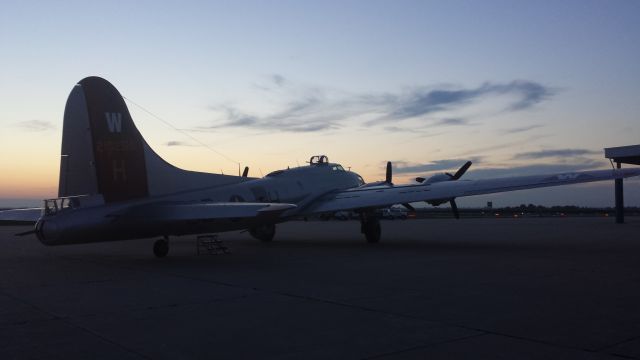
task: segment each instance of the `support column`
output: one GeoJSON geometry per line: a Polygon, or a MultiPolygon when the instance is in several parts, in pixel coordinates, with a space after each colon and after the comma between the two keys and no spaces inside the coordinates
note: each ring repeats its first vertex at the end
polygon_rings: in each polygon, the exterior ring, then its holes
{"type": "MultiPolygon", "coordinates": [[[[623,186],[623,180],[623,178],[615,179],[615,196],[616,218],[616,223],[620,224],[624,224],[624,209],[623,186]]],[[[621,163],[617,161],[617,168],[620,169],[621,167],[621,163]]]]}

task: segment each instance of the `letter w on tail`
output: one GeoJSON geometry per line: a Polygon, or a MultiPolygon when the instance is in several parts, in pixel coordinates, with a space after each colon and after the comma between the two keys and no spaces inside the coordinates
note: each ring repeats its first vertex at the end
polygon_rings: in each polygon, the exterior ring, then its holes
{"type": "Polygon", "coordinates": [[[113,113],[105,112],[105,117],[107,122],[108,128],[111,133],[121,133],[122,129],[122,114],[120,113],[113,113]]]}

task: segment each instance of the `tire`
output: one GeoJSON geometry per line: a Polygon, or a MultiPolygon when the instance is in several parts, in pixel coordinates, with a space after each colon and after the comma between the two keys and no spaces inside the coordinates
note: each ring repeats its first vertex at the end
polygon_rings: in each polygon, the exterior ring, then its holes
{"type": "Polygon", "coordinates": [[[369,243],[378,243],[381,238],[381,228],[379,220],[376,218],[371,219],[364,224],[364,230],[366,241],[369,243]]]}
{"type": "Polygon", "coordinates": [[[167,241],[163,239],[162,239],[155,241],[153,248],[154,255],[159,258],[163,258],[164,257],[168,254],[169,250],[169,245],[167,241]]]}
{"type": "Polygon", "coordinates": [[[249,232],[253,237],[263,242],[271,242],[275,235],[276,229],[275,224],[269,224],[263,225],[250,229],[249,232]]]}

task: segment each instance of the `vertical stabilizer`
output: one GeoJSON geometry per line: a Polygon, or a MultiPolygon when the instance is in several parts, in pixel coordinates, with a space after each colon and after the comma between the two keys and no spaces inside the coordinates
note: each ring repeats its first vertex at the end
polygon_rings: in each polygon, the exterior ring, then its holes
{"type": "Polygon", "coordinates": [[[59,188],[59,196],[93,195],[100,194],[106,203],[170,194],[246,181],[246,178],[188,171],[172,166],[157,155],[145,141],[133,121],[123,98],[114,86],[104,79],[97,77],[87,77],[79,82],[72,91],[67,101],[64,117],[59,188]]]}
{"type": "Polygon", "coordinates": [[[123,98],[110,83],[100,77],[89,77],[80,81],[71,92],[66,105],[64,118],[59,189],[59,196],[89,195],[102,194],[106,203],[144,197],[148,195],[143,139],[134,125],[123,98]]]}
{"type": "Polygon", "coordinates": [[[103,195],[106,202],[134,199],[148,196],[147,176],[144,152],[144,140],[134,124],[124,100],[116,88],[104,79],[97,77],[88,77],[79,82],[84,92],[91,131],[96,174],[97,178],[98,192],[103,195]]]}

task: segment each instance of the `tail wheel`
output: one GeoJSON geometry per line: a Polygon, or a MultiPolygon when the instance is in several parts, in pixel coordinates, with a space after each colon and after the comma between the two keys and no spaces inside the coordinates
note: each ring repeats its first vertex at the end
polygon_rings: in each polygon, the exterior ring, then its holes
{"type": "Polygon", "coordinates": [[[361,221],[361,232],[364,233],[367,243],[378,243],[381,238],[381,227],[379,219],[374,215],[369,216],[365,216],[361,221]]]}
{"type": "Polygon", "coordinates": [[[168,240],[164,239],[159,239],[154,243],[153,250],[155,256],[159,258],[165,257],[168,254],[169,250],[169,245],[168,240]]]}
{"type": "Polygon", "coordinates": [[[250,229],[249,232],[253,237],[263,242],[268,242],[272,241],[275,235],[276,229],[275,224],[266,224],[250,229]]]}

